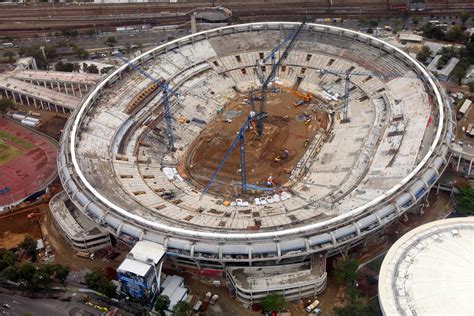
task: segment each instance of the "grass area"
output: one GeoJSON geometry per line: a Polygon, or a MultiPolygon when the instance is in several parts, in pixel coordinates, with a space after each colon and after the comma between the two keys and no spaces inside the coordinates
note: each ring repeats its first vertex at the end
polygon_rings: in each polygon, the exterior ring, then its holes
{"type": "Polygon", "coordinates": [[[21,155],[21,151],[18,149],[12,146],[7,145],[0,143],[0,166],[2,166],[7,163],[11,160],[21,155]]]}
{"type": "Polygon", "coordinates": [[[33,149],[35,146],[31,143],[15,136],[5,131],[0,131],[0,139],[4,139],[22,147],[24,149],[33,149]]]}

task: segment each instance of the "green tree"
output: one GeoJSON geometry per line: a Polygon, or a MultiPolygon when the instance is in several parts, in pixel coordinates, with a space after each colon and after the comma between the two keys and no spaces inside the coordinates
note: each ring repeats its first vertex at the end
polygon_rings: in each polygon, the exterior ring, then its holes
{"type": "Polygon", "coordinates": [[[68,267],[60,265],[58,265],[54,274],[54,278],[59,282],[63,284],[64,284],[65,281],[70,271],[68,267]]]}
{"type": "Polygon", "coordinates": [[[167,310],[169,306],[170,302],[170,300],[168,296],[164,295],[159,295],[156,300],[154,306],[160,315],[164,316],[165,314],[165,310],[167,310]]]}
{"type": "Polygon", "coordinates": [[[2,255],[1,261],[5,263],[9,266],[14,265],[16,260],[15,255],[12,251],[8,250],[2,255]]]}
{"type": "Polygon", "coordinates": [[[18,270],[16,266],[12,265],[4,269],[1,273],[1,277],[14,282],[17,282],[19,278],[19,275],[18,270]]]}
{"type": "Polygon", "coordinates": [[[77,58],[83,59],[87,59],[89,57],[89,53],[84,49],[80,47],[77,46],[76,45],[74,50],[77,58]]]}
{"type": "Polygon", "coordinates": [[[99,70],[97,66],[94,64],[92,64],[87,67],[87,72],[90,73],[95,74],[99,74],[99,70]]]}
{"type": "Polygon", "coordinates": [[[420,51],[416,56],[416,57],[420,62],[424,63],[428,62],[427,61],[429,57],[430,59],[432,52],[428,46],[422,46],[421,50],[420,51]]]}
{"type": "Polygon", "coordinates": [[[15,104],[12,100],[3,98],[0,98],[0,112],[2,115],[3,118],[6,112],[7,112],[9,108],[12,108],[15,104]]]}
{"type": "Polygon", "coordinates": [[[73,72],[74,70],[74,64],[70,63],[64,63],[61,61],[60,61],[54,65],[56,66],[54,67],[55,71],[68,72],[73,72]]]}
{"type": "Polygon", "coordinates": [[[80,64],[78,63],[74,63],[73,66],[73,72],[80,72],[81,68],[80,64]]]}
{"type": "Polygon", "coordinates": [[[24,263],[18,270],[18,276],[20,281],[25,281],[23,282],[30,283],[33,279],[33,277],[36,271],[36,268],[30,263],[24,263]]]}
{"type": "Polygon", "coordinates": [[[379,20],[375,19],[370,19],[368,22],[370,27],[374,28],[378,26],[379,24],[379,20]]]}
{"type": "Polygon", "coordinates": [[[37,243],[30,235],[26,235],[24,238],[24,239],[18,246],[23,249],[24,249],[27,255],[31,257],[32,261],[34,262],[36,261],[37,247],[37,243]]]}
{"type": "Polygon", "coordinates": [[[38,269],[37,268],[30,282],[27,282],[28,289],[33,290],[49,290],[51,287],[51,276],[48,272],[44,267],[42,267],[38,269]]]}
{"type": "Polygon", "coordinates": [[[287,302],[285,301],[284,297],[278,294],[268,294],[268,295],[264,297],[260,300],[260,305],[261,303],[264,312],[279,312],[283,311],[286,307],[287,306],[287,302]]]}
{"type": "Polygon", "coordinates": [[[19,51],[19,55],[23,57],[31,56],[35,58],[38,68],[43,69],[48,69],[49,64],[49,60],[57,56],[56,51],[56,47],[52,45],[47,45],[43,46],[39,45],[33,45],[29,47],[22,47],[19,51]]]}
{"type": "Polygon", "coordinates": [[[86,285],[90,288],[107,296],[112,298],[116,297],[116,286],[101,273],[96,271],[94,271],[87,274],[86,273],[85,279],[86,285]]]}
{"type": "Polygon", "coordinates": [[[466,37],[466,35],[463,29],[458,25],[453,25],[446,33],[446,40],[451,41],[464,41],[466,37]]]}
{"type": "Polygon", "coordinates": [[[373,34],[374,32],[373,28],[369,27],[367,30],[368,35],[369,34],[373,34]]]}
{"type": "Polygon", "coordinates": [[[173,308],[172,315],[175,316],[187,316],[191,314],[192,308],[190,304],[184,301],[179,301],[173,308]]]}
{"type": "Polygon", "coordinates": [[[441,28],[430,23],[428,23],[424,25],[422,29],[423,31],[423,36],[427,37],[427,38],[440,40],[444,39],[445,35],[444,31],[441,28]]]}
{"type": "Polygon", "coordinates": [[[116,38],[112,36],[110,37],[108,37],[104,43],[106,45],[110,47],[114,47],[117,42],[116,38]]]}
{"type": "Polygon", "coordinates": [[[357,269],[359,265],[358,261],[354,259],[346,259],[338,263],[336,273],[335,272],[336,280],[340,283],[351,284],[354,280],[356,277],[357,273],[357,269]]]}
{"type": "Polygon", "coordinates": [[[460,190],[460,194],[456,196],[456,209],[460,214],[468,216],[473,215],[474,215],[474,188],[466,188],[460,190]]]}

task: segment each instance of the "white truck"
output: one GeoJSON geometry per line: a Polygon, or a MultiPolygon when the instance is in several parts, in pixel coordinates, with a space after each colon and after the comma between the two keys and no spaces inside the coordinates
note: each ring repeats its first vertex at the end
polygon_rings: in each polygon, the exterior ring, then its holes
{"type": "Polygon", "coordinates": [[[319,306],[320,303],[319,300],[315,299],[317,300],[312,301],[314,302],[312,303],[305,308],[306,312],[310,313],[319,306]]]}

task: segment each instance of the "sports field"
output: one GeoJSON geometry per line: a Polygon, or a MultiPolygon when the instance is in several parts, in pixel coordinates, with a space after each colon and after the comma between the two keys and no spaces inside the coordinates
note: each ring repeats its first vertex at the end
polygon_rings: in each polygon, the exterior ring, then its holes
{"type": "Polygon", "coordinates": [[[0,166],[1,166],[7,163],[11,160],[17,157],[21,154],[20,150],[12,146],[1,143],[1,139],[0,142],[0,166]]]}
{"type": "Polygon", "coordinates": [[[10,204],[23,199],[45,187],[56,175],[56,158],[57,148],[56,144],[40,135],[13,122],[0,118],[0,206],[10,204]]]}
{"type": "Polygon", "coordinates": [[[0,166],[5,164],[31,149],[35,146],[29,142],[15,136],[3,130],[0,130],[0,166]]]}

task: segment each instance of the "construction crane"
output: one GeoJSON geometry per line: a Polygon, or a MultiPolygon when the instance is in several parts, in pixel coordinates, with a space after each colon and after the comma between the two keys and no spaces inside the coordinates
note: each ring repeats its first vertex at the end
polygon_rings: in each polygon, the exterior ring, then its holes
{"type": "MultiPolygon", "coordinates": [[[[271,64],[272,70],[275,66],[276,62],[276,54],[287,42],[291,40],[293,34],[290,34],[280,42],[277,46],[273,48],[269,54],[261,59],[256,61],[256,72],[260,82],[260,84],[263,84],[265,80],[264,75],[261,68],[258,67],[264,67],[270,58],[271,58],[271,64]]],[[[273,78],[271,78],[271,82],[274,82],[275,79],[273,75],[273,78]]]]}
{"type": "Polygon", "coordinates": [[[405,76],[398,74],[394,73],[372,72],[365,72],[353,71],[354,67],[352,67],[344,71],[333,70],[322,68],[318,71],[322,74],[329,74],[334,75],[340,77],[345,80],[344,89],[343,103],[343,107],[342,111],[343,113],[343,117],[340,123],[346,123],[351,121],[348,115],[349,104],[350,90],[350,80],[352,76],[378,77],[380,78],[403,77],[410,78],[414,76],[405,76]]]}
{"type": "MultiPolygon", "coordinates": [[[[295,43],[295,41],[308,20],[306,16],[303,21],[292,35],[290,39],[288,44],[283,52],[277,62],[272,65],[271,71],[266,80],[262,83],[261,92],[260,108],[256,122],[257,132],[260,137],[263,133],[264,119],[266,116],[266,94],[269,82],[274,81],[276,72],[280,66],[286,59],[293,48],[295,43]]],[[[284,45],[280,44],[276,47],[279,49],[284,45]]],[[[273,52],[272,55],[276,55],[273,52]]],[[[286,41],[283,42],[286,43],[286,41]]]]}
{"type": "Polygon", "coordinates": [[[236,136],[221,160],[216,169],[213,173],[207,185],[204,189],[200,196],[200,200],[207,193],[209,189],[215,181],[218,174],[222,168],[225,162],[239,142],[240,161],[241,181],[242,194],[243,194],[247,191],[246,172],[245,147],[245,139],[244,134],[247,129],[252,121],[256,119],[256,115],[255,112],[251,111],[248,116],[246,120],[240,128],[236,136]]]}
{"type": "Polygon", "coordinates": [[[170,110],[169,99],[169,94],[172,94],[179,98],[179,94],[175,90],[171,89],[164,79],[160,80],[155,78],[151,75],[146,72],[145,70],[126,59],[122,54],[116,55],[125,62],[133,69],[146,77],[151,80],[157,85],[157,87],[162,89],[162,94],[165,122],[166,120],[166,132],[168,140],[168,147],[170,151],[175,151],[174,143],[174,139],[172,127],[172,119],[170,110]]]}

